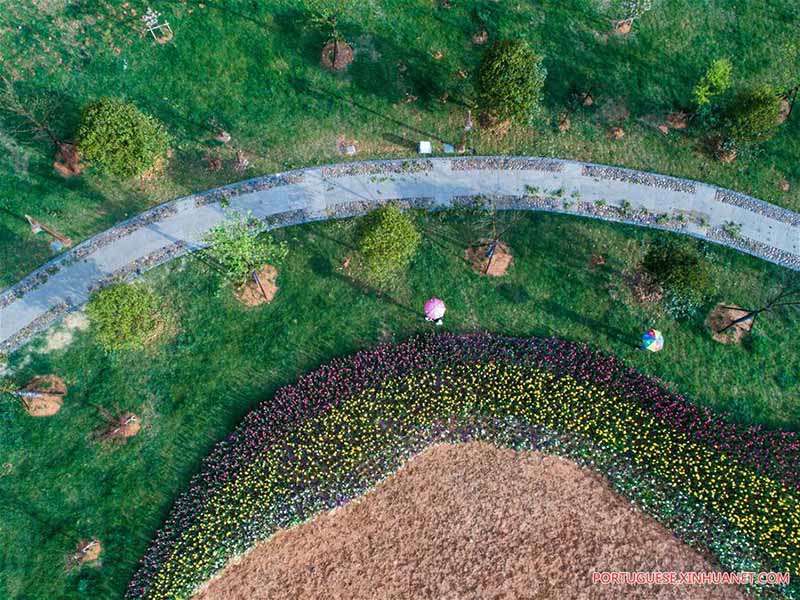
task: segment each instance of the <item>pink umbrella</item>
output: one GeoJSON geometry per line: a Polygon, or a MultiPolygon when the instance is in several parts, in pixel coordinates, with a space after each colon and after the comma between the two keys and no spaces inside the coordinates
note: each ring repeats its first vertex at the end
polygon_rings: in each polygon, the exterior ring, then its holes
{"type": "Polygon", "coordinates": [[[434,297],[425,302],[424,309],[426,320],[440,322],[446,311],[445,303],[439,298],[434,297]]]}

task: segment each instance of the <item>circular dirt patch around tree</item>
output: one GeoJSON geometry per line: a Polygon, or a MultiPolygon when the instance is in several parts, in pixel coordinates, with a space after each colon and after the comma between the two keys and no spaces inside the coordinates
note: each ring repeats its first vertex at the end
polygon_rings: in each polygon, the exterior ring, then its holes
{"type": "Polygon", "coordinates": [[[632,20],[620,20],[615,23],[614,28],[616,33],[622,35],[626,35],[631,31],[632,27],[632,20]]]}
{"type": "Polygon", "coordinates": [[[345,41],[336,41],[330,42],[324,46],[321,55],[321,62],[324,67],[334,71],[341,71],[347,68],[353,60],[353,50],[345,41]]]}
{"type": "Polygon", "coordinates": [[[134,413],[127,413],[122,416],[119,434],[121,438],[127,439],[135,436],[139,433],[141,426],[141,421],[134,413]]]}
{"type": "Polygon", "coordinates": [[[27,397],[22,398],[23,405],[30,416],[41,417],[52,416],[58,413],[63,404],[63,396],[67,393],[67,388],[63,381],[56,375],[35,376],[23,390],[27,392],[34,392],[38,394],[37,396],[27,397]]]}
{"type": "Polygon", "coordinates": [[[76,547],[76,551],[72,558],[74,562],[80,565],[99,560],[99,558],[102,552],[102,546],[99,540],[95,539],[80,541],[76,547]]]}
{"type": "Polygon", "coordinates": [[[712,310],[707,319],[706,323],[711,331],[714,340],[724,344],[736,344],[740,343],[745,334],[752,330],[753,322],[752,317],[742,322],[736,324],[723,332],[722,330],[729,326],[735,320],[746,316],[747,311],[733,304],[721,302],[712,310]]]}
{"type": "Polygon", "coordinates": [[[481,275],[486,275],[494,277],[500,277],[505,275],[507,271],[513,264],[513,257],[508,246],[502,241],[498,241],[491,259],[487,257],[487,253],[491,245],[491,241],[484,241],[479,244],[469,247],[466,251],[465,258],[471,265],[474,271],[481,275]]]}
{"type": "Polygon", "coordinates": [[[271,302],[279,289],[276,283],[278,275],[277,269],[270,265],[266,265],[258,273],[260,284],[252,279],[245,284],[241,286],[235,291],[235,295],[238,300],[247,306],[251,307],[271,302]]]}
{"type": "Polygon", "coordinates": [[[80,157],[77,148],[74,144],[62,143],[58,147],[54,161],[54,169],[61,175],[66,178],[79,175],[83,172],[84,167],[80,162],[80,157]]]}

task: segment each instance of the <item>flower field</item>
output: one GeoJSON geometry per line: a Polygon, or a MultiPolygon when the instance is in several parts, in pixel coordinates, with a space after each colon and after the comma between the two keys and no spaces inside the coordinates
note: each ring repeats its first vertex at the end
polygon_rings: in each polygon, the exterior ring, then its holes
{"type": "MultiPolygon", "coordinates": [[[[398,345],[377,347],[327,364],[282,390],[251,413],[229,437],[218,444],[176,504],[129,585],[128,599],[185,598],[235,555],[275,532],[361,495],[424,448],[436,442],[481,439],[520,448],[537,448],[566,455],[605,474],[614,486],[659,519],[689,543],[713,552],[726,570],[784,570],[800,576],[800,439],[796,433],[742,428],[672,392],[666,386],[585,345],[554,339],[521,339],[479,335],[460,336],[445,334],[414,338],[398,345]]],[[[800,598],[796,583],[768,593],[800,598]]]]}

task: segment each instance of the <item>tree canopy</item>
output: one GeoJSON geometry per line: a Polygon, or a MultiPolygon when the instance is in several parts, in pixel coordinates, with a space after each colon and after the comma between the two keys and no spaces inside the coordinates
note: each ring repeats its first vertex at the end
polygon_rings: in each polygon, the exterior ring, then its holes
{"type": "Polygon", "coordinates": [[[487,49],[480,62],[477,74],[477,85],[478,101],[482,111],[501,121],[508,119],[522,123],[528,123],[536,115],[540,107],[542,89],[546,78],[546,70],[542,64],[542,59],[524,40],[500,40],[487,49]]]}
{"type": "Polygon", "coordinates": [[[378,279],[386,279],[406,265],[414,255],[421,241],[421,237],[410,215],[403,213],[396,205],[388,204],[373,211],[363,218],[358,230],[358,248],[370,273],[378,279]]]}
{"type": "Polygon", "coordinates": [[[141,175],[157,166],[159,162],[166,159],[169,150],[170,138],[163,124],[157,119],[140,111],[135,105],[118,98],[106,97],[88,105],[83,109],[77,139],[79,151],[85,159],[93,162],[109,173],[122,178],[128,178],[141,175]]]}

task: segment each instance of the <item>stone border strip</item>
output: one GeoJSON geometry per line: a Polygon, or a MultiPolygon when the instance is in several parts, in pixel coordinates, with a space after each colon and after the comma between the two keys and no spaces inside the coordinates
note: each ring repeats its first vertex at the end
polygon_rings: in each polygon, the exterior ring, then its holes
{"type": "Polygon", "coordinates": [[[299,183],[303,180],[305,175],[302,171],[293,171],[287,173],[270,175],[232,184],[224,187],[212,190],[195,195],[194,203],[195,207],[199,207],[211,204],[220,201],[225,201],[237,196],[247,193],[251,193],[299,183]]]}
{"type": "Polygon", "coordinates": [[[200,249],[192,247],[184,241],[179,241],[163,247],[155,251],[137,259],[90,285],[88,289],[90,293],[94,293],[114,283],[132,279],[153,268],[191,250],[200,249]]]}
{"type": "Polygon", "coordinates": [[[696,193],[696,184],[688,180],[642,172],[629,169],[589,164],[585,164],[582,168],[582,175],[589,177],[637,184],[680,192],[691,193],[696,193]]]}
{"type": "Polygon", "coordinates": [[[747,210],[754,213],[760,214],[792,226],[800,227],[800,214],[791,211],[756,199],[741,193],[721,188],[717,188],[715,195],[715,200],[747,210]]]}
{"type": "MultiPolygon", "coordinates": [[[[301,169],[251,179],[159,205],[85,241],[34,271],[27,277],[0,293],[0,313],[32,291],[46,284],[53,275],[138,230],[173,217],[191,222],[193,209],[247,194],[281,187],[296,186],[291,192],[301,203],[299,208],[277,212],[262,219],[266,230],[329,218],[345,218],[360,215],[378,205],[392,201],[403,207],[433,210],[450,206],[475,206],[480,198],[493,198],[499,209],[537,210],[589,217],[673,231],[716,242],[791,269],[800,270],[800,253],[789,252],[743,235],[732,236],[717,225],[709,227],[707,217],[714,214],[714,202],[735,206],[752,214],[752,222],[773,228],[766,219],[775,220],[776,226],[795,228],[800,243],[800,214],[761,201],[740,193],[693,181],[625,169],[558,159],[513,157],[456,157],[370,161],[301,169]],[[713,201],[706,195],[696,196],[697,208],[692,210],[664,205],[665,212],[652,212],[641,205],[634,209],[625,199],[618,206],[599,199],[594,202],[581,201],[575,192],[572,196],[533,194],[514,195],[471,192],[452,196],[448,188],[448,169],[460,177],[469,176],[473,189],[486,185],[494,189],[494,181],[481,181],[481,173],[488,170],[513,171],[521,189],[529,189],[524,172],[565,173],[568,165],[579,168],[582,177],[605,179],[691,194],[701,189],[714,191],[713,201]],[[315,184],[328,178],[366,176],[368,185],[391,185],[392,174],[425,175],[415,180],[404,181],[403,186],[421,186],[423,191],[427,182],[442,187],[437,196],[381,197],[379,188],[374,199],[342,201],[325,205],[325,200],[335,198],[335,186],[324,190],[322,210],[311,211],[317,204],[315,184]],[[444,166],[433,173],[436,164],[444,166]]],[[[179,239],[91,282],[91,292],[120,279],[131,279],[149,269],[200,246],[179,239]]],[[[67,312],[76,308],[74,299],[67,299],[54,305],[0,344],[0,351],[12,351],[67,312]]],[[[563,182],[570,186],[587,185],[578,179],[577,169],[570,169],[563,182]]]]}
{"type": "Polygon", "coordinates": [[[321,167],[320,173],[323,179],[362,175],[410,174],[428,172],[433,169],[433,162],[429,159],[408,159],[404,160],[357,162],[340,164],[321,167]]]}
{"type": "Polygon", "coordinates": [[[564,171],[565,166],[563,161],[556,159],[517,157],[479,157],[477,158],[465,157],[451,159],[451,170],[456,171],[485,170],[534,170],[550,172],[560,172],[564,171]]]}
{"type": "Polygon", "coordinates": [[[791,254],[748,237],[744,236],[734,236],[720,228],[710,228],[707,233],[707,237],[720,243],[758,257],[768,257],[771,261],[795,270],[800,270],[800,256],[791,254]]]}
{"type": "Polygon", "coordinates": [[[54,322],[73,310],[74,307],[68,302],[61,302],[42,314],[12,336],[4,341],[0,342],[0,353],[8,353],[18,348],[28,341],[35,335],[46,329],[54,322]]]}

